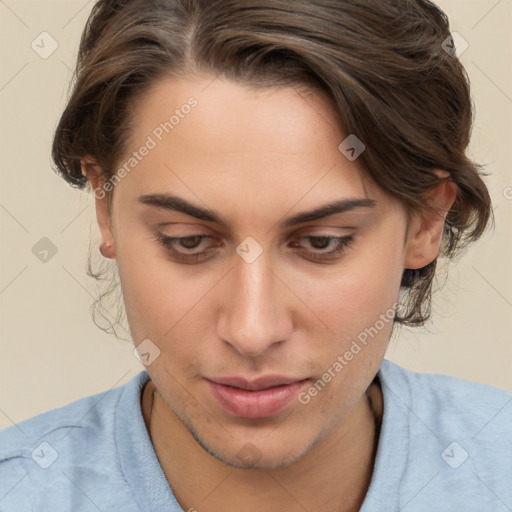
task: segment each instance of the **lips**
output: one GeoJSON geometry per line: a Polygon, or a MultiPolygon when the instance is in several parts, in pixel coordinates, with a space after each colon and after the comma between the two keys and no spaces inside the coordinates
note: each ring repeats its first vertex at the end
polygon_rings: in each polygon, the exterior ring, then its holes
{"type": "Polygon", "coordinates": [[[245,390],[256,391],[265,390],[274,387],[288,385],[305,379],[300,379],[275,375],[277,376],[271,376],[261,377],[252,381],[239,377],[215,378],[208,379],[214,382],[227,386],[236,387],[245,390]]]}
{"type": "Polygon", "coordinates": [[[300,391],[307,383],[309,379],[296,378],[276,375],[271,375],[258,378],[250,381],[241,377],[204,378],[212,394],[224,411],[233,416],[249,418],[263,418],[273,416],[286,409],[296,397],[300,391]]]}

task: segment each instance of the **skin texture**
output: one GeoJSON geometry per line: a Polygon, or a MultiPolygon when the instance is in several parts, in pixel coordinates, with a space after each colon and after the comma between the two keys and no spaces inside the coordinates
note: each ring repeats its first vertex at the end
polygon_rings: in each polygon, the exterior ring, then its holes
{"type": "MultiPolygon", "coordinates": [[[[439,252],[444,218],[457,193],[451,182],[439,185],[430,196],[441,212],[414,216],[408,224],[402,204],[368,180],[363,181],[357,159],[351,163],[337,148],[346,137],[329,101],[320,92],[289,87],[258,89],[203,75],[187,78],[164,78],[134,105],[130,153],[143,145],[154,129],[192,96],[199,103],[115,188],[111,212],[105,198],[95,198],[102,243],[113,244],[103,253],[118,263],[129,326],[136,345],[149,338],[161,353],[146,369],[152,380],[143,393],[142,408],[158,459],[183,510],[195,507],[198,511],[263,510],[358,510],[370,483],[378,433],[366,394],[367,389],[379,423],[384,409],[379,385],[370,385],[381,363],[393,328],[389,321],[307,405],[295,400],[281,413],[261,419],[238,418],[223,411],[202,377],[235,375],[253,379],[261,375],[276,374],[317,380],[346,352],[360,333],[371,326],[397,302],[403,268],[420,268],[431,262],[439,252]],[[198,206],[216,210],[228,221],[227,227],[138,203],[139,195],[171,192],[198,206]],[[345,198],[370,198],[376,202],[374,208],[363,208],[287,228],[279,226],[283,218],[345,198]],[[183,264],[158,242],[157,234],[180,237],[205,234],[214,238],[174,247],[184,253],[210,251],[203,261],[183,264]],[[310,254],[326,252],[337,247],[304,237],[353,236],[353,243],[337,256],[315,261],[310,254]],[[248,237],[252,237],[264,252],[249,264],[235,250],[248,237]],[[252,461],[239,457],[251,449],[252,461]]],[[[90,165],[95,155],[84,155],[83,168],[95,190],[102,182],[90,165]]]]}

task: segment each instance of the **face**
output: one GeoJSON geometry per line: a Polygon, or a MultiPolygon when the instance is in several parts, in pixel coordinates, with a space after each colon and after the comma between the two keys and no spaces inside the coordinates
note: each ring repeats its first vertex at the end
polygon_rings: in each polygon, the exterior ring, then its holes
{"type": "Polygon", "coordinates": [[[318,443],[343,429],[343,422],[366,391],[383,358],[392,328],[392,315],[409,249],[405,245],[406,216],[400,204],[376,185],[362,178],[358,160],[350,161],[337,148],[346,137],[330,103],[321,93],[288,87],[258,89],[206,76],[185,79],[162,79],[134,108],[131,149],[119,169],[133,157],[131,169],[116,185],[108,228],[103,201],[97,201],[102,234],[113,238],[128,320],[135,345],[149,339],[152,362],[145,368],[168,406],[206,450],[225,463],[244,467],[239,455],[249,442],[258,455],[255,467],[277,467],[298,460],[318,443]],[[337,212],[320,218],[295,216],[340,202],[337,212]],[[172,128],[162,129],[174,113],[172,128]]]}

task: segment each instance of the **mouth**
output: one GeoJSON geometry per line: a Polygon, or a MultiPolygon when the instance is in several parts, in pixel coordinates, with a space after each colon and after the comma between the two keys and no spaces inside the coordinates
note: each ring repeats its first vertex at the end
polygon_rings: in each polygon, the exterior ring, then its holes
{"type": "Polygon", "coordinates": [[[248,418],[264,418],[273,416],[285,410],[293,401],[304,386],[308,383],[310,379],[273,375],[263,377],[250,381],[241,377],[205,378],[211,393],[223,410],[232,416],[248,418]]]}

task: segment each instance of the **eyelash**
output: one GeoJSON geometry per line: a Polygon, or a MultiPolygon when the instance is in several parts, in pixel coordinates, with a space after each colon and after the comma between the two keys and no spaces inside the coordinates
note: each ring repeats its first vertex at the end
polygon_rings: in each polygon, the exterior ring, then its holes
{"type": "MultiPolygon", "coordinates": [[[[192,254],[185,254],[181,253],[175,249],[176,244],[189,239],[199,238],[201,242],[204,240],[214,238],[210,236],[197,234],[184,237],[169,237],[159,233],[158,232],[157,237],[158,242],[167,250],[171,253],[173,257],[180,261],[196,263],[200,259],[207,253],[211,252],[214,248],[198,253],[192,254]]],[[[331,236],[318,236],[306,236],[298,237],[298,239],[306,238],[307,239],[322,239],[328,241],[329,245],[333,241],[338,243],[337,248],[328,252],[321,253],[310,251],[306,251],[313,260],[320,261],[330,259],[342,253],[348,248],[352,246],[354,239],[354,235],[341,237],[331,236]]]]}

